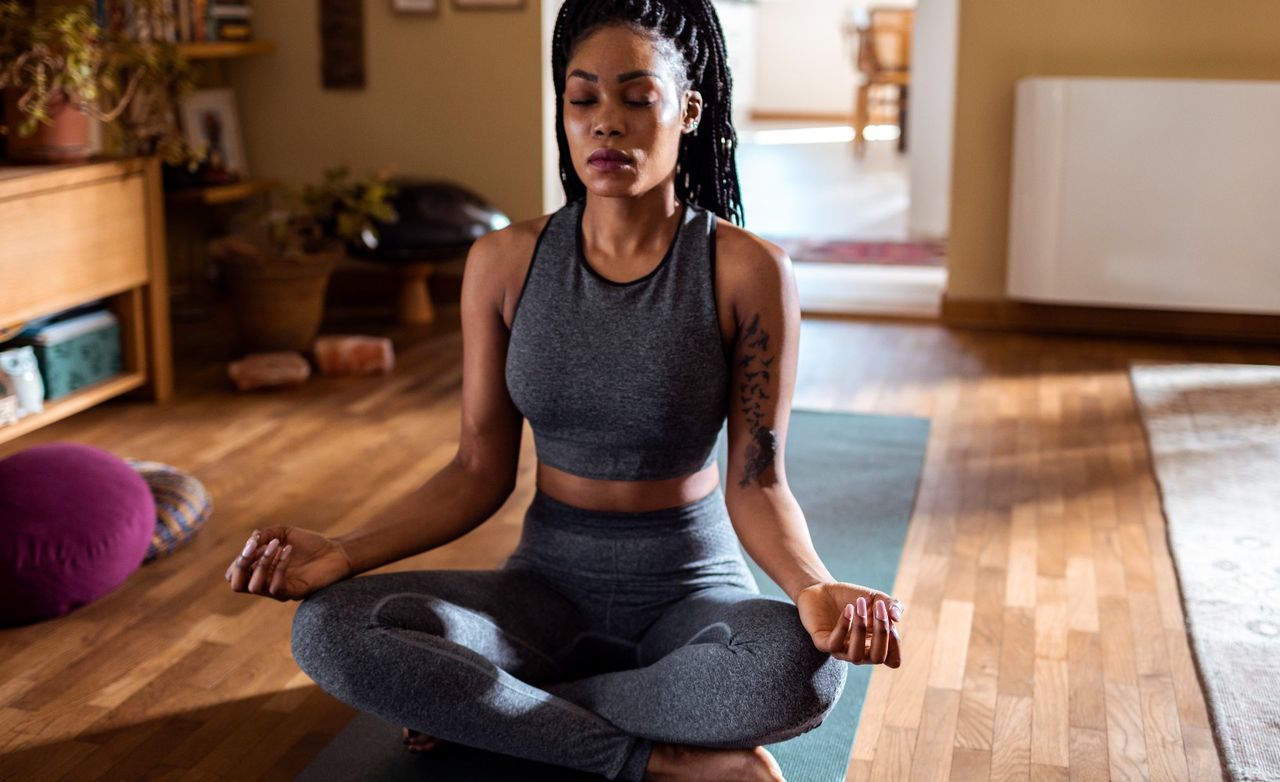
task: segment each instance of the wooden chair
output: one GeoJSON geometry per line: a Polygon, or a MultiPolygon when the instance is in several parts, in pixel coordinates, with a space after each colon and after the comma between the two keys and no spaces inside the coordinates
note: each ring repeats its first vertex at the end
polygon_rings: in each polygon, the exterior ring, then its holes
{"type": "Polygon", "coordinates": [[[908,93],[910,81],[910,59],[914,9],[875,7],[867,10],[865,24],[846,24],[845,36],[855,42],[854,65],[863,78],[855,93],[854,118],[854,150],[860,157],[865,151],[865,129],[871,122],[873,109],[890,108],[894,121],[900,129],[898,149],[904,152],[906,144],[908,93]],[[886,91],[890,97],[884,100],[886,91]]]}

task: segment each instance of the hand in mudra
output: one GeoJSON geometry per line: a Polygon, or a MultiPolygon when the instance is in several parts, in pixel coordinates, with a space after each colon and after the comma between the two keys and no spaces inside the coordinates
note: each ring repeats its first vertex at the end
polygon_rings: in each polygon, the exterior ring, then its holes
{"type": "Polygon", "coordinates": [[[830,653],[836,658],[857,664],[884,664],[891,668],[898,668],[902,663],[896,624],[901,618],[903,610],[901,603],[885,593],[850,583],[840,582],[824,582],[807,587],[797,595],[796,603],[801,621],[819,650],[830,653]]]}
{"type": "Polygon", "coordinates": [[[300,528],[284,526],[255,530],[226,571],[225,578],[236,592],[245,592],[271,597],[281,601],[298,600],[322,588],[352,575],[352,564],[341,544],[323,535],[300,528]]]}

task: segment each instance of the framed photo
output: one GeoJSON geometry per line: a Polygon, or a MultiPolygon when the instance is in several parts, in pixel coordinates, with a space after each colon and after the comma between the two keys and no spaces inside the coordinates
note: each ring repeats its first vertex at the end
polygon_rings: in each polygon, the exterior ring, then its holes
{"type": "Polygon", "coordinates": [[[524,8],[526,0],[453,0],[453,8],[461,11],[480,10],[519,10],[524,8]]]}
{"type": "Polygon", "coordinates": [[[439,4],[438,0],[392,0],[393,10],[402,13],[411,13],[429,15],[434,15],[438,14],[439,8],[439,4]]]}
{"type": "Polygon", "coordinates": [[[185,140],[193,146],[207,144],[207,158],[197,173],[200,183],[211,184],[235,182],[249,177],[243,151],[243,146],[233,92],[230,88],[215,88],[194,91],[181,105],[181,119],[185,140]]]}

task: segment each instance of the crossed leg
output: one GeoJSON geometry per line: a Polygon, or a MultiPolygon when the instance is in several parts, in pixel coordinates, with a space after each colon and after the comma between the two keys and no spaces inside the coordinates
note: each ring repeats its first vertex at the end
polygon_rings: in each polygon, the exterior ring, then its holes
{"type": "Polygon", "coordinates": [[[302,669],[326,691],[351,706],[444,740],[615,778],[642,742],[595,713],[540,689],[535,683],[572,677],[577,647],[591,634],[575,607],[534,574],[516,570],[429,570],[363,576],[336,583],[309,596],[298,608],[292,630],[292,653],[302,669]]]}
{"type": "Polygon", "coordinates": [[[597,637],[574,606],[533,572],[509,570],[415,571],[356,577],[333,585],[305,599],[295,615],[292,640],[295,660],[323,689],[350,705],[443,740],[627,780],[642,780],[654,741],[725,748],[749,748],[782,740],[813,728],[823,720],[843,689],[846,666],[814,648],[791,604],[734,587],[705,588],[674,603],[635,642],[597,637]],[[594,640],[621,650],[615,660],[601,660],[594,640]],[[631,666],[610,670],[630,656],[631,666]]]}
{"type": "Polygon", "coordinates": [[[733,585],[699,590],[670,605],[639,639],[636,651],[639,667],[602,673],[572,681],[545,684],[546,691],[591,710],[627,732],[653,741],[723,748],[748,748],[784,740],[818,726],[832,710],[844,687],[848,665],[815,648],[792,603],[764,596],[733,585]]]}

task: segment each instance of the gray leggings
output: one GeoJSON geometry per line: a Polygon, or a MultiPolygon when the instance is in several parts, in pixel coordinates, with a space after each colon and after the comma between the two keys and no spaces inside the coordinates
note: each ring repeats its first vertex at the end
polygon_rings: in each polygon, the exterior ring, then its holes
{"type": "Polygon", "coordinates": [[[597,512],[570,506],[538,491],[527,510],[518,549],[496,570],[431,570],[366,575],[338,582],[309,596],[298,607],[292,627],[292,651],[300,667],[323,689],[350,706],[447,741],[632,782],[642,780],[653,741],[727,748],[745,748],[782,741],[818,726],[833,708],[844,686],[848,664],[816,649],[791,602],[762,595],[743,560],[720,487],[704,498],[678,507],[649,512],[597,512]]]}

